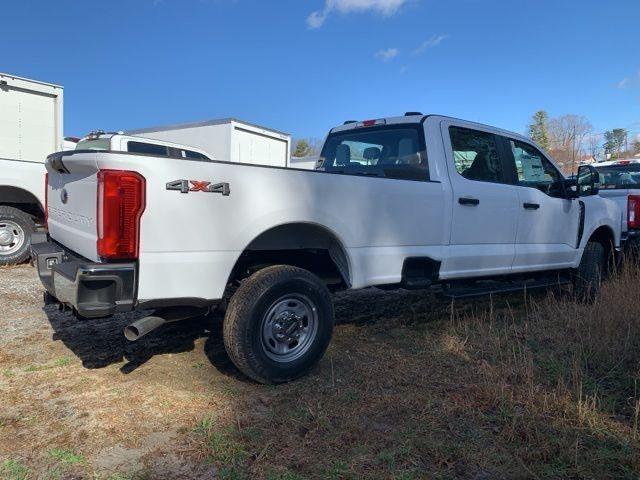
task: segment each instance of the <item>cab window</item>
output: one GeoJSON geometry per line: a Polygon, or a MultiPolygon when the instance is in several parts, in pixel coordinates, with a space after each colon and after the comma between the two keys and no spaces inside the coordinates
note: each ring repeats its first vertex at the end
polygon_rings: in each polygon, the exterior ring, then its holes
{"type": "Polygon", "coordinates": [[[460,175],[470,180],[499,183],[504,179],[503,170],[495,135],[485,132],[459,127],[449,127],[455,169],[460,175]]]}
{"type": "Polygon", "coordinates": [[[428,181],[429,177],[427,157],[423,139],[424,135],[422,125],[402,125],[352,129],[331,133],[326,141],[316,168],[329,172],[353,175],[361,175],[408,180],[428,181]]]}
{"type": "Polygon", "coordinates": [[[134,141],[129,141],[127,144],[127,152],[138,153],[148,155],[160,156],[167,157],[169,156],[168,148],[166,146],[134,141]]]}
{"type": "Polygon", "coordinates": [[[203,160],[211,160],[206,155],[193,151],[187,150],[183,150],[182,153],[184,158],[190,159],[203,160]]]}
{"type": "Polygon", "coordinates": [[[509,140],[509,141],[515,165],[519,185],[529,187],[536,188],[548,195],[554,197],[563,197],[564,193],[562,185],[562,175],[545,156],[534,147],[528,144],[515,140],[509,140]]]}

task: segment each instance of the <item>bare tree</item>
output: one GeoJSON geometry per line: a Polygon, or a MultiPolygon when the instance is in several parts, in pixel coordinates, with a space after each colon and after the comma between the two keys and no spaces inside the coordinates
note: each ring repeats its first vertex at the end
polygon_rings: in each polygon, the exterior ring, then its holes
{"type": "Polygon", "coordinates": [[[598,161],[603,151],[601,143],[602,143],[601,135],[595,134],[593,135],[589,135],[586,140],[588,152],[589,156],[595,161],[598,161]]]}
{"type": "Polygon", "coordinates": [[[586,117],[570,114],[556,118],[550,119],[549,124],[550,150],[558,162],[563,166],[563,170],[568,173],[574,173],[585,148],[585,140],[589,134],[593,131],[593,127],[586,117]]]}

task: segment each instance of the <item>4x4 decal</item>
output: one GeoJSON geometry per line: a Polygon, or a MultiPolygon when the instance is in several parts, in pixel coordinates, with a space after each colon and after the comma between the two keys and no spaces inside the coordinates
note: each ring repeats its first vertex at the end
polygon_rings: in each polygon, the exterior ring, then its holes
{"type": "Polygon", "coordinates": [[[197,192],[218,193],[224,196],[230,196],[230,187],[228,183],[223,183],[211,184],[211,182],[205,181],[183,180],[177,180],[166,183],[166,189],[179,191],[182,193],[197,192]]]}

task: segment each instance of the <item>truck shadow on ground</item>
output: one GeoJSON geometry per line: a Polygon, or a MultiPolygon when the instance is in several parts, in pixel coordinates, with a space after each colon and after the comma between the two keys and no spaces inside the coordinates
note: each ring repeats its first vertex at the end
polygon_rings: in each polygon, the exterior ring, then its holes
{"type": "MultiPolygon", "coordinates": [[[[128,341],[123,334],[124,327],[151,312],[141,312],[119,315],[104,319],[80,320],[68,312],[59,312],[53,305],[44,309],[54,332],[53,341],[61,341],[81,360],[84,367],[90,369],[100,369],[116,363],[126,362],[120,369],[122,373],[129,374],[157,355],[182,353],[194,350],[196,340],[205,337],[204,352],[210,362],[221,374],[242,379],[243,375],[237,370],[227,355],[222,338],[222,313],[216,312],[209,315],[166,325],[135,342],[128,341]]],[[[404,323],[427,322],[449,318],[451,306],[450,301],[442,299],[427,291],[397,291],[385,292],[371,288],[363,290],[336,294],[334,298],[336,325],[351,324],[365,328],[383,318],[398,318],[404,323]]],[[[455,308],[468,308],[470,301],[465,304],[457,304],[455,308]]]]}
{"type": "Polygon", "coordinates": [[[81,320],[76,318],[69,312],[59,312],[55,307],[46,307],[44,310],[54,331],[53,341],[61,341],[81,360],[84,367],[90,369],[97,369],[125,361],[120,370],[127,375],[157,355],[192,351],[195,347],[195,341],[200,338],[209,336],[209,330],[216,320],[209,317],[201,317],[167,325],[135,342],[128,341],[123,334],[124,328],[133,321],[144,316],[145,312],[115,316],[110,318],[81,320]]]}

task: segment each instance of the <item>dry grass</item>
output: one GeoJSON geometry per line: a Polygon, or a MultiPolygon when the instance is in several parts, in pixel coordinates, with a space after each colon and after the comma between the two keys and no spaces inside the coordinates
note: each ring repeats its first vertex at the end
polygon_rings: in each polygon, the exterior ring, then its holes
{"type": "Polygon", "coordinates": [[[25,479],[69,478],[106,480],[205,479],[295,479],[542,478],[640,478],[640,303],[640,270],[627,269],[608,282],[596,302],[583,305],[562,294],[517,295],[449,304],[423,292],[380,292],[372,290],[342,294],[335,298],[338,324],[332,345],[320,365],[309,376],[288,385],[262,387],[241,377],[224,358],[215,324],[205,338],[197,325],[174,326],[137,347],[125,346],[129,358],[148,358],[142,367],[125,374],[119,355],[121,326],[87,322],[82,328],[69,319],[58,317],[56,328],[71,352],[44,335],[33,342],[33,348],[45,352],[36,360],[24,352],[25,343],[0,353],[0,387],[7,387],[2,403],[14,413],[0,415],[0,478],[25,479]],[[161,349],[176,343],[176,338],[193,339],[192,351],[161,349]],[[84,369],[74,354],[90,365],[98,356],[100,369],[84,369]],[[64,404],[45,400],[64,394],[64,404]]]}
{"type": "Polygon", "coordinates": [[[350,342],[339,341],[329,354],[332,368],[301,382],[272,390],[261,402],[243,405],[235,421],[228,419],[212,431],[199,429],[191,436],[197,452],[220,467],[227,478],[636,478],[640,475],[639,393],[637,386],[640,375],[640,271],[627,269],[608,282],[596,302],[589,304],[577,302],[567,295],[519,296],[451,306],[448,319],[437,320],[415,307],[429,307],[410,295],[405,300],[405,316],[379,319],[373,327],[348,326],[350,342]]]}

